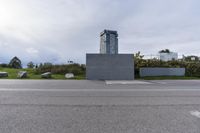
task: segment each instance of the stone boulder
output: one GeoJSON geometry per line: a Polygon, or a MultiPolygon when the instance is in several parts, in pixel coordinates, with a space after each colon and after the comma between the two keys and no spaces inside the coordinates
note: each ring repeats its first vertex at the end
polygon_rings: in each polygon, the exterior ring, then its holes
{"type": "Polygon", "coordinates": [[[46,79],[51,78],[51,72],[48,72],[41,74],[41,78],[48,78],[46,79]]]}
{"type": "Polygon", "coordinates": [[[18,73],[17,77],[20,78],[27,78],[27,72],[25,71],[22,71],[18,72],[18,73]]]}
{"type": "Polygon", "coordinates": [[[66,75],[65,73],[65,78],[68,79],[74,78],[75,77],[73,73],[67,73],[66,75]]]}
{"type": "Polygon", "coordinates": [[[7,77],[8,77],[8,73],[6,72],[0,72],[0,78],[7,77]]]}

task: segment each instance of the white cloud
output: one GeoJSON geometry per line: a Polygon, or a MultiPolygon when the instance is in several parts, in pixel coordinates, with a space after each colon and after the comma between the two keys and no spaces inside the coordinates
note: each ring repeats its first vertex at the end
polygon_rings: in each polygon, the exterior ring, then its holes
{"type": "Polygon", "coordinates": [[[36,55],[40,52],[36,49],[31,47],[29,48],[27,48],[26,51],[28,54],[36,55]]]}
{"type": "Polygon", "coordinates": [[[13,56],[18,56],[24,60],[24,62],[30,61],[41,62],[50,61],[58,63],[64,63],[68,60],[72,60],[83,63],[85,62],[85,56],[86,52],[99,53],[99,33],[106,28],[116,30],[119,32],[119,51],[123,53],[127,52],[130,53],[141,51],[145,54],[154,54],[159,50],[165,48],[169,48],[180,53],[198,53],[200,50],[200,46],[197,45],[200,41],[198,36],[200,33],[199,15],[200,11],[198,6],[200,3],[198,0],[161,0],[125,0],[127,1],[115,0],[111,1],[107,0],[44,0],[34,0],[30,1],[24,0],[0,0],[0,60],[1,58],[8,60],[13,56]]]}

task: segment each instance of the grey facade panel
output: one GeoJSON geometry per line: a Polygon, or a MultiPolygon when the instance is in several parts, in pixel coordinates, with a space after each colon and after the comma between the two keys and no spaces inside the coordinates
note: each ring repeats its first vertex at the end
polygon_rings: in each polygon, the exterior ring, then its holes
{"type": "Polygon", "coordinates": [[[155,76],[185,76],[185,68],[140,68],[140,77],[155,76]]]}
{"type": "Polygon", "coordinates": [[[131,54],[87,54],[86,57],[86,78],[89,80],[133,80],[134,78],[134,66],[133,55],[131,54]]]}

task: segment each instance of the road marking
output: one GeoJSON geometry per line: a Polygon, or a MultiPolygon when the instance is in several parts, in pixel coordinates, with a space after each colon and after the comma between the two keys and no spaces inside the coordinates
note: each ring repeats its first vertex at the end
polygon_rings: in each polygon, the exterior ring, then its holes
{"type": "Polygon", "coordinates": [[[152,83],[143,81],[131,80],[130,81],[124,80],[108,80],[106,81],[105,81],[107,85],[119,84],[123,84],[125,85],[128,84],[126,85],[131,84],[154,84],[152,83]]]}
{"type": "Polygon", "coordinates": [[[194,111],[190,111],[190,113],[191,115],[196,117],[199,118],[200,118],[200,112],[196,110],[192,110],[194,111]]]}
{"type": "Polygon", "coordinates": [[[162,85],[168,84],[166,82],[156,81],[150,81],[151,83],[158,84],[164,84],[162,85]]]}

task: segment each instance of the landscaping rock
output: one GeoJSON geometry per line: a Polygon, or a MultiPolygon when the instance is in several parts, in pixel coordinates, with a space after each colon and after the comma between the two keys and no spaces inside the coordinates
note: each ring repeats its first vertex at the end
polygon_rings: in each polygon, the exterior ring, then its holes
{"type": "Polygon", "coordinates": [[[0,72],[0,78],[4,77],[8,77],[8,73],[6,72],[0,72]]]}
{"type": "Polygon", "coordinates": [[[67,73],[66,75],[65,73],[65,78],[70,79],[75,77],[73,73],[67,73]]]}
{"type": "Polygon", "coordinates": [[[27,72],[25,71],[22,71],[18,72],[18,73],[17,77],[20,78],[27,78],[27,72]]]}
{"type": "Polygon", "coordinates": [[[47,72],[42,74],[41,73],[41,78],[51,78],[51,72],[47,72]]]}

